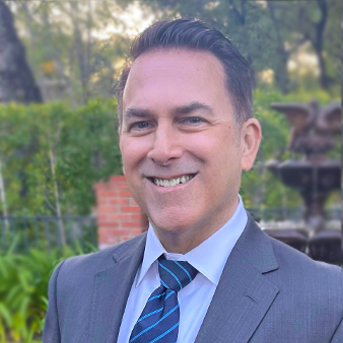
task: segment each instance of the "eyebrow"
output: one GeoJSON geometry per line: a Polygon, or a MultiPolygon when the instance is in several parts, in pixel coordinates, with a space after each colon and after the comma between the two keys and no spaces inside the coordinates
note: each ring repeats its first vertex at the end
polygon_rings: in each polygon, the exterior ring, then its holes
{"type": "Polygon", "coordinates": [[[129,118],[136,117],[143,118],[148,117],[153,115],[153,112],[149,110],[140,108],[127,108],[124,113],[124,117],[129,118]]]}
{"type": "Polygon", "coordinates": [[[205,111],[211,114],[211,115],[214,113],[212,108],[209,106],[200,102],[196,101],[195,102],[191,102],[191,103],[186,105],[178,106],[173,109],[173,115],[188,114],[198,110],[205,111]]]}
{"type": "MultiPolygon", "coordinates": [[[[173,116],[174,115],[182,115],[191,113],[198,110],[205,111],[212,115],[214,113],[212,107],[197,101],[184,105],[178,106],[172,109],[173,116]]],[[[153,116],[154,114],[153,112],[147,109],[139,108],[127,108],[124,113],[124,117],[129,118],[135,117],[142,118],[153,116]]]]}

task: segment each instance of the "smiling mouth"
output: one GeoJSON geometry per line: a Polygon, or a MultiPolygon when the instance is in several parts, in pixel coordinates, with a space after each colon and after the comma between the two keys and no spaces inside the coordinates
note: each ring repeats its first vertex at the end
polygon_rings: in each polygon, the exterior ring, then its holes
{"type": "Polygon", "coordinates": [[[193,179],[196,174],[190,174],[186,175],[183,175],[179,177],[170,179],[164,179],[152,177],[147,178],[156,185],[162,187],[172,187],[176,186],[180,184],[184,184],[188,182],[192,179],[193,179]]]}

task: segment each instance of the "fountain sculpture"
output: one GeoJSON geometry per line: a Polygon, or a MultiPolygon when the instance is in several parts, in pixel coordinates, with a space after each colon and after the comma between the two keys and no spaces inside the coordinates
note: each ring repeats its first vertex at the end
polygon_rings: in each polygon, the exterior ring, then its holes
{"type": "Polygon", "coordinates": [[[290,229],[283,230],[265,230],[272,236],[285,242],[302,251],[307,253],[314,259],[338,264],[342,262],[341,231],[327,228],[326,223],[327,218],[324,207],[326,201],[331,192],[341,188],[341,164],[339,160],[329,160],[325,154],[336,145],[335,135],[341,134],[341,106],[340,102],[334,102],[325,107],[321,108],[316,100],[312,100],[308,105],[300,104],[272,103],[271,108],[285,114],[292,127],[291,137],[288,149],[305,155],[303,160],[289,160],[284,162],[274,161],[267,162],[267,168],[272,172],[286,185],[299,191],[303,199],[305,207],[304,219],[305,227],[301,230],[290,229]]]}

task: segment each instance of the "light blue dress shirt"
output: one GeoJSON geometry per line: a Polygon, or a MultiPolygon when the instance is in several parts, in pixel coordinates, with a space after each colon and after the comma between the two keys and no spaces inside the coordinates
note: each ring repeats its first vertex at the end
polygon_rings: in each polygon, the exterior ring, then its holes
{"type": "Polygon", "coordinates": [[[157,259],[160,255],[165,254],[166,259],[186,261],[196,268],[199,272],[194,280],[186,287],[178,293],[178,297],[180,308],[180,322],[178,339],[177,343],[193,343],[195,340],[217,286],[225,264],[234,246],[241,235],[247,223],[247,215],[241,198],[239,195],[239,203],[233,215],[228,222],[207,239],[198,246],[184,255],[180,254],[166,252],[156,235],[151,225],[149,226],[143,261],[141,267],[138,271],[130,292],[120,329],[117,343],[128,343],[131,332],[133,328],[144,308],[147,301],[151,294],[160,284],[157,259]]]}

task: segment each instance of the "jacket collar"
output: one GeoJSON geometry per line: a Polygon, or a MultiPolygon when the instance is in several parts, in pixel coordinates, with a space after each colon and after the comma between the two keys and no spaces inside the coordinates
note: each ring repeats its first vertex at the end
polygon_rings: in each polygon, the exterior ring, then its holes
{"type": "Polygon", "coordinates": [[[195,343],[207,343],[211,340],[217,343],[247,343],[259,325],[271,306],[279,291],[278,287],[267,279],[263,274],[274,271],[278,268],[278,264],[274,254],[270,238],[264,233],[259,228],[250,216],[247,225],[242,235],[233,250],[228,259],[206,315],[197,337],[195,343]]]}
{"type": "MultiPolygon", "coordinates": [[[[246,343],[250,338],[267,312],[279,291],[278,287],[264,278],[264,274],[278,269],[278,264],[274,254],[270,238],[260,230],[249,214],[247,226],[232,251],[227,261],[216,290],[195,343],[207,343],[212,340],[218,343],[225,343],[229,342],[246,343]]],[[[111,343],[116,342],[118,335],[127,300],[138,269],[142,261],[146,239],[146,233],[113,249],[112,261],[94,275],[94,287],[92,301],[92,312],[89,330],[88,343],[111,343]]]]}

